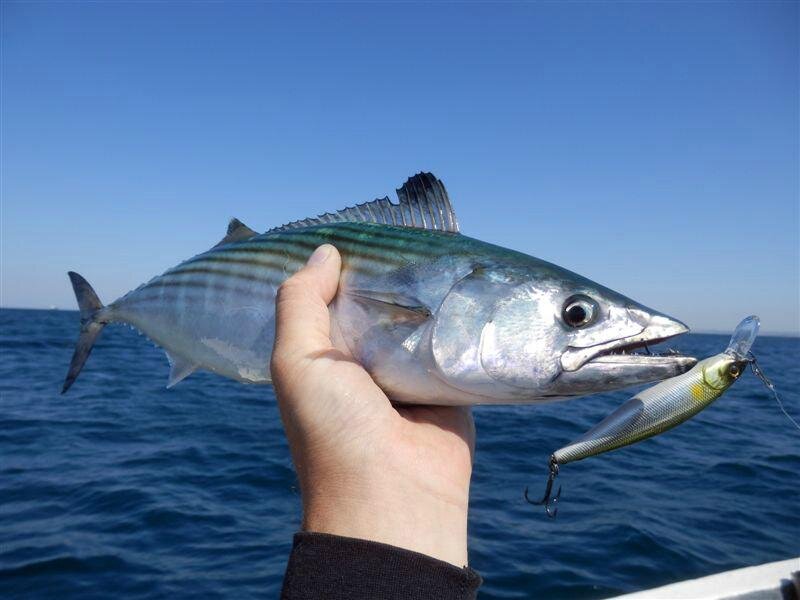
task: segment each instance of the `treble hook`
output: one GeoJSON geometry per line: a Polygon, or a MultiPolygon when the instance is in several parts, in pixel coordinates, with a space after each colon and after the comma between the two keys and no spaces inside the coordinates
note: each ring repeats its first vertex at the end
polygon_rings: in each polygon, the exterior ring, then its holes
{"type": "Polygon", "coordinates": [[[552,518],[556,517],[558,511],[557,504],[561,494],[561,485],[554,499],[551,495],[554,481],[558,474],[559,470],[559,466],[554,455],[551,455],[549,462],[549,474],[545,492],[541,500],[537,501],[531,500],[528,493],[527,486],[524,493],[525,500],[529,503],[535,505],[544,505],[547,515],[552,518]]]}

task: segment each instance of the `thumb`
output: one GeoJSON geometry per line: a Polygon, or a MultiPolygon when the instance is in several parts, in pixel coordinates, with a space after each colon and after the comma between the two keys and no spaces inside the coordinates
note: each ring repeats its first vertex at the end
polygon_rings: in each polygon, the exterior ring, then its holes
{"type": "Polygon", "coordinates": [[[336,248],[328,243],[319,247],[312,253],[305,266],[287,280],[279,287],[276,298],[276,335],[272,361],[272,370],[287,368],[305,358],[313,358],[314,354],[331,348],[330,333],[330,318],[328,304],[336,294],[341,267],[341,258],[336,248]]]}

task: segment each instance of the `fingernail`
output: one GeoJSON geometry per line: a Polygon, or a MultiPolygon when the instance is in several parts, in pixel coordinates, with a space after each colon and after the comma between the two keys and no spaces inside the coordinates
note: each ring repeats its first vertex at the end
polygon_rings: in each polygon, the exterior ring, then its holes
{"type": "Polygon", "coordinates": [[[326,244],[317,248],[312,254],[307,261],[307,265],[318,265],[322,264],[327,260],[331,253],[332,245],[326,244]]]}

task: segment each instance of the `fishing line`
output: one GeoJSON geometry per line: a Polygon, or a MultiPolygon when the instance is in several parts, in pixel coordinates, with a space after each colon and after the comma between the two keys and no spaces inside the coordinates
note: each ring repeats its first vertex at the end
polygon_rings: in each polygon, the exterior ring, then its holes
{"type": "Polygon", "coordinates": [[[748,360],[753,372],[765,385],[772,393],[780,409],[789,421],[800,431],[800,425],[786,410],[773,384],[766,376],[758,365],[755,357],[752,353],[748,352],[748,360]]]}

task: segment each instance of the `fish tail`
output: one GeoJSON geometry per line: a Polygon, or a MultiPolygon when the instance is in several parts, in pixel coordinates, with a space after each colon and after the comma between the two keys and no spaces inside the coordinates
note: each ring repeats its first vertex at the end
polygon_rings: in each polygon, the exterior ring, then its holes
{"type": "Polygon", "coordinates": [[[102,318],[105,308],[90,284],[80,275],[74,272],[68,272],[69,277],[80,309],[81,324],[79,336],[61,392],[63,394],[71,387],[81,371],[94,345],[102,330],[108,321],[102,318]]]}

